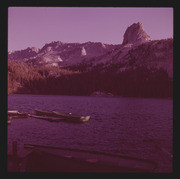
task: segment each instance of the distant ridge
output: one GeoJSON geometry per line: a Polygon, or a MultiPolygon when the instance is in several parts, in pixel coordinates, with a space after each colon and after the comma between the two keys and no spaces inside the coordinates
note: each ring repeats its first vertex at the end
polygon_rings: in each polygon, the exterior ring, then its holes
{"type": "Polygon", "coordinates": [[[122,64],[115,70],[118,72],[124,71],[130,68],[135,68],[139,66],[144,66],[148,68],[155,68],[159,69],[161,68],[167,71],[168,75],[172,78],[173,72],[173,39],[152,40],[149,35],[145,31],[142,22],[134,23],[127,28],[124,34],[124,38],[122,44],[114,45],[110,44],[106,44],[99,42],[73,43],[66,43],[59,41],[55,41],[46,44],[40,49],[33,47],[22,50],[16,51],[12,51],[8,53],[8,60],[14,60],[24,62],[31,65],[35,67],[46,66],[54,66],[69,67],[72,69],[87,71],[90,71],[98,65],[100,65],[102,70],[109,68],[115,68],[111,66],[118,66],[118,64],[122,64]]]}

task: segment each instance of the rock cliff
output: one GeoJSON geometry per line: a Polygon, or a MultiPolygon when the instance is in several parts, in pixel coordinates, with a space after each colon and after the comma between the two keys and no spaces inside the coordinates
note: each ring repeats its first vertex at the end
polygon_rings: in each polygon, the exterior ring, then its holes
{"type": "Polygon", "coordinates": [[[148,33],[146,33],[142,24],[143,23],[137,22],[139,23],[134,23],[130,26],[129,26],[125,32],[123,41],[122,45],[131,44],[138,44],[143,43],[149,41],[151,41],[151,39],[149,35],[146,34],[148,33]]]}

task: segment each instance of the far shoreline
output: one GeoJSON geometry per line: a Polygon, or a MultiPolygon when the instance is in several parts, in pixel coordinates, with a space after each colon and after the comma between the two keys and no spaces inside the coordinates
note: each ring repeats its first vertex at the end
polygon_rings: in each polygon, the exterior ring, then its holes
{"type": "Polygon", "coordinates": [[[73,98],[73,96],[77,97],[75,96],[80,97],[89,97],[104,98],[137,98],[142,99],[140,98],[144,99],[142,98],[151,99],[166,99],[173,100],[173,96],[171,97],[156,97],[150,96],[152,97],[144,96],[121,96],[117,95],[109,96],[101,96],[85,95],[80,95],[64,94],[45,94],[29,93],[10,93],[6,94],[9,96],[10,95],[29,95],[44,96],[72,96],[73,98]]]}

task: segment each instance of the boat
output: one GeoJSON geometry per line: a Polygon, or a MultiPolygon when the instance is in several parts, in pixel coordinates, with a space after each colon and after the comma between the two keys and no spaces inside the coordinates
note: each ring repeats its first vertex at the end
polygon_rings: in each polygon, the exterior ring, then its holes
{"type": "Polygon", "coordinates": [[[8,115],[14,115],[20,112],[17,110],[8,110],[8,115]]]}
{"type": "Polygon", "coordinates": [[[66,121],[71,122],[88,122],[90,118],[90,116],[81,116],[75,115],[71,113],[62,113],[54,111],[53,112],[54,114],[59,117],[64,117],[66,121]]]}
{"type": "Polygon", "coordinates": [[[9,113],[16,113],[20,111],[17,110],[8,110],[9,113]]]}
{"type": "Polygon", "coordinates": [[[88,122],[90,118],[90,116],[83,116],[77,115],[70,113],[65,113],[54,111],[46,111],[35,109],[35,111],[36,115],[41,116],[48,116],[61,118],[63,121],[70,122],[81,123],[88,122]]]}
{"type": "Polygon", "coordinates": [[[8,110],[8,116],[11,116],[13,118],[25,118],[29,117],[29,114],[27,113],[22,113],[17,110],[8,110]]]}
{"type": "MultiPolygon", "coordinates": [[[[20,156],[19,162],[19,168],[17,167],[20,171],[33,172],[122,172],[135,173],[154,172],[157,167],[157,163],[153,161],[146,159],[142,159],[134,157],[110,153],[94,151],[90,151],[86,150],[69,148],[45,146],[29,144],[24,144],[24,150],[18,152],[20,156]]],[[[17,162],[13,160],[13,156],[9,154],[8,159],[8,163],[17,162]]],[[[15,153],[16,157],[18,155],[15,153]]]]}

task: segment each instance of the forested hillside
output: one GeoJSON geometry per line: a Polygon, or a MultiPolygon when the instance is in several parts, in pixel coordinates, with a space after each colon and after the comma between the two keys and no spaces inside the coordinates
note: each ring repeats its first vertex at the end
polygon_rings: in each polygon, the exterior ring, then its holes
{"type": "Polygon", "coordinates": [[[150,97],[160,97],[164,98],[168,97],[172,97],[172,89],[173,84],[172,80],[168,75],[166,71],[162,69],[158,69],[154,68],[148,69],[145,67],[131,68],[125,71],[118,72],[118,73],[114,71],[113,67],[103,71],[100,66],[90,71],[86,72],[64,68],[59,66],[57,67],[33,67],[21,62],[12,60],[8,60],[8,93],[36,94],[49,94],[72,95],[90,95],[96,91],[108,92],[118,96],[150,97]]]}

